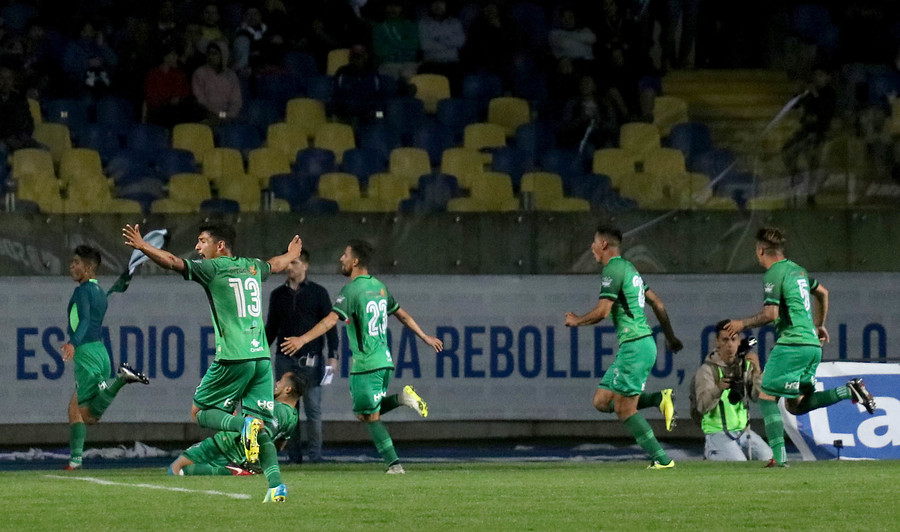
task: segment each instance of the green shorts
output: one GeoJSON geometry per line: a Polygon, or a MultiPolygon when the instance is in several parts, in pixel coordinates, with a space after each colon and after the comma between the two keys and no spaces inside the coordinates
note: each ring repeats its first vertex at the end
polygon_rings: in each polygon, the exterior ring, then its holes
{"type": "Polygon", "coordinates": [[[98,341],[84,344],[75,348],[74,365],[75,382],[78,402],[79,406],[86,404],[96,396],[99,391],[99,385],[111,377],[111,365],[109,355],[103,343],[98,341]]]}
{"type": "Polygon", "coordinates": [[[243,412],[267,421],[274,419],[274,382],[270,358],[228,362],[214,361],[205,374],[195,392],[193,403],[202,410],[216,408],[230,413],[235,410],[237,402],[241,402],[243,412]]]}
{"type": "Polygon", "coordinates": [[[218,466],[224,466],[230,463],[242,463],[245,459],[243,446],[236,441],[240,433],[222,431],[193,445],[182,453],[186,457],[196,464],[206,464],[218,466]]]}
{"type": "Polygon", "coordinates": [[[349,378],[349,384],[353,405],[353,414],[371,414],[380,411],[382,399],[384,398],[393,373],[393,368],[385,368],[363,373],[351,374],[349,378]]]}
{"type": "Polygon", "coordinates": [[[598,388],[608,389],[617,394],[628,397],[638,395],[643,391],[650,372],[656,362],[657,354],[657,346],[653,336],[648,336],[621,344],[613,362],[600,381],[598,388]]]}
{"type": "Polygon", "coordinates": [[[762,376],[762,391],[772,396],[790,398],[796,398],[814,390],[816,381],[816,371],[822,356],[822,350],[821,346],[803,345],[785,345],[776,343],[769,355],[762,376]]]}

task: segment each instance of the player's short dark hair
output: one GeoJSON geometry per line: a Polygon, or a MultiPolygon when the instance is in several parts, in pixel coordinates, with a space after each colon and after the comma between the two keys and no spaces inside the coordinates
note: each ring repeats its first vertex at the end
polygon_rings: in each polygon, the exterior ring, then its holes
{"type": "Polygon", "coordinates": [[[781,253],[783,253],[786,239],[783,233],[780,229],[773,227],[761,227],[756,234],[756,242],[765,249],[765,254],[770,255],[781,253]]]}
{"type": "Polygon", "coordinates": [[[716,333],[717,335],[722,332],[730,321],[729,319],[724,319],[716,323],[715,327],[716,333]]]}
{"type": "Polygon", "coordinates": [[[74,251],[74,255],[79,257],[83,260],[93,265],[95,269],[100,266],[102,259],[100,252],[95,248],[85,245],[78,245],[74,251]]]}
{"type": "Polygon", "coordinates": [[[596,230],[596,234],[606,237],[608,241],[616,246],[621,246],[623,238],[622,232],[616,227],[611,225],[599,225],[596,230]]]}
{"type": "Polygon", "coordinates": [[[353,255],[358,261],[359,267],[368,267],[370,260],[374,253],[374,248],[368,241],[357,239],[349,241],[347,245],[350,247],[353,255]]]}
{"type": "Polygon", "coordinates": [[[286,374],[292,390],[289,396],[299,399],[305,394],[308,383],[307,376],[292,372],[286,374]]]}
{"type": "Polygon", "coordinates": [[[235,245],[236,235],[236,230],[232,225],[222,222],[206,222],[200,225],[200,233],[207,232],[216,241],[224,241],[226,248],[233,250],[235,245]]]}

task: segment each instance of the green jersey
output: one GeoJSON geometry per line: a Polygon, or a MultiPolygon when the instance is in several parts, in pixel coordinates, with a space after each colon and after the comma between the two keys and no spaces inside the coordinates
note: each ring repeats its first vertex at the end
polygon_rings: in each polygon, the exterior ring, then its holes
{"type": "Polygon", "coordinates": [[[76,347],[93,342],[102,341],[102,324],[107,308],[107,298],[106,294],[94,278],[77,285],[71,297],[67,308],[68,322],[67,332],[70,338],[69,342],[76,347]]]}
{"type": "Polygon", "coordinates": [[[611,312],[612,319],[617,331],[617,338],[620,345],[626,342],[638,339],[652,334],[644,313],[646,287],[640,275],[632,263],[619,256],[611,258],[604,268],[601,275],[601,291],[599,297],[612,300],[613,304],[611,312]]]}
{"type": "MultiPolygon", "coordinates": [[[[280,439],[289,439],[298,422],[298,415],[295,408],[276,400],[274,411],[274,418],[271,422],[267,422],[266,426],[274,443],[280,439]]],[[[239,464],[244,462],[245,458],[244,449],[239,432],[221,431],[213,435],[212,438],[218,448],[229,462],[239,464]]]]}
{"type": "Polygon", "coordinates": [[[818,287],[818,282],[810,278],[804,268],[786,258],[770,266],[764,276],[764,305],[775,305],[779,306],[779,315],[775,322],[777,344],[821,346],[817,334],[812,315],[811,291],[818,287]]]}
{"type": "Polygon", "coordinates": [[[347,323],[349,344],[352,354],[351,373],[362,373],[385,368],[393,368],[393,363],[387,342],[387,326],[388,316],[398,310],[399,305],[390,294],[383,283],[370,275],[360,275],[343,287],[333,306],[333,310],[347,323]]]}
{"type": "Polygon", "coordinates": [[[244,360],[270,358],[270,353],[262,316],[261,282],[268,278],[271,268],[267,262],[257,259],[224,256],[211,259],[185,261],[184,279],[198,282],[206,291],[210,306],[215,333],[216,351],[215,360],[244,360]]]}

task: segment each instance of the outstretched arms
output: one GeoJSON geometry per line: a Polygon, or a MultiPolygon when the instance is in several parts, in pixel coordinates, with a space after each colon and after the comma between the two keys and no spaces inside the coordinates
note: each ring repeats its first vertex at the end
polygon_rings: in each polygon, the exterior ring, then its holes
{"type": "Polygon", "coordinates": [[[126,245],[144,253],[148,258],[160,266],[167,269],[181,272],[185,270],[185,263],[181,258],[167,251],[155,247],[145,242],[140,232],[139,224],[132,226],[127,224],[123,229],[123,235],[126,245]]]}

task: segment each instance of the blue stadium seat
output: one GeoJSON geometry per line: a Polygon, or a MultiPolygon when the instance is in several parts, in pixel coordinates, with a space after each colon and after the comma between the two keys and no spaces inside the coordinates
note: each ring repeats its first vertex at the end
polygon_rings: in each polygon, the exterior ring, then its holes
{"type": "Polygon", "coordinates": [[[751,172],[730,172],[713,186],[716,195],[731,198],[738,202],[745,201],[755,196],[757,192],[757,181],[751,172]]]}
{"type": "Polygon", "coordinates": [[[299,79],[285,72],[272,72],[255,75],[256,89],[253,95],[257,98],[270,100],[274,102],[279,108],[283,108],[290,99],[302,96],[305,91],[301,89],[299,79]]]}
{"type": "Polygon", "coordinates": [[[522,175],[532,169],[526,153],[518,148],[508,147],[503,147],[494,151],[491,165],[493,171],[508,174],[512,182],[514,192],[518,193],[521,182],[522,175]]]}
{"type": "Polygon", "coordinates": [[[296,212],[313,215],[328,215],[337,213],[339,210],[339,206],[336,201],[323,198],[311,197],[297,207],[296,212]]]}
{"type": "Polygon", "coordinates": [[[486,116],[487,107],[491,99],[503,95],[503,83],[501,78],[497,75],[485,73],[468,74],[464,77],[462,82],[461,97],[475,101],[480,116],[486,116]]]}
{"type": "Polygon", "coordinates": [[[209,198],[200,203],[200,212],[213,213],[236,213],[240,212],[240,207],[238,202],[234,200],[222,198],[209,198]]]}
{"type": "Polygon", "coordinates": [[[386,99],[385,106],[384,122],[400,135],[403,145],[407,145],[411,143],[412,133],[426,120],[426,116],[423,101],[416,98],[410,97],[397,97],[386,99]]]}
{"type": "Polygon", "coordinates": [[[293,167],[294,172],[303,184],[314,191],[317,189],[319,177],[324,173],[335,172],[337,169],[335,153],[330,150],[318,148],[308,148],[298,151],[293,167]]]}
{"type": "Polygon", "coordinates": [[[611,180],[608,176],[601,174],[588,174],[577,176],[569,180],[569,190],[565,191],[568,196],[585,199],[591,203],[592,210],[608,209],[609,204],[611,200],[615,200],[615,195],[612,189],[611,180]]]}
{"type": "Polygon", "coordinates": [[[160,150],[168,149],[170,144],[168,129],[158,125],[142,123],[135,123],[126,134],[126,140],[125,144],[126,148],[147,153],[154,153],[160,150]]]}
{"type": "Polygon", "coordinates": [[[164,189],[164,185],[160,180],[152,178],[145,178],[137,181],[125,183],[116,187],[116,197],[135,201],[141,204],[141,208],[144,213],[150,212],[153,201],[164,198],[166,195],[164,189]]]}
{"type": "Polygon", "coordinates": [[[63,124],[69,127],[70,131],[77,131],[81,129],[90,122],[90,106],[88,100],[77,98],[60,98],[62,99],[49,100],[43,103],[42,115],[44,121],[63,124]]]}
{"type": "Polygon", "coordinates": [[[149,154],[139,151],[127,149],[117,151],[110,160],[105,164],[104,171],[105,175],[113,179],[114,183],[118,186],[142,180],[148,178],[156,177],[156,173],[153,167],[153,161],[149,154]]]}
{"type": "Polygon", "coordinates": [[[290,205],[292,211],[296,211],[303,204],[313,196],[314,190],[301,181],[300,177],[295,174],[278,174],[271,177],[269,184],[269,189],[275,197],[287,201],[290,205]]]}
{"type": "Polygon", "coordinates": [[[369,176],[373,174],[387,171],[387,161],[381,154],[374,150],[369,148],[355,148],[344,152],[341,168],[343,172],[349,173],[355,175],[363,188],[367,185],[369,176]]]}
{"type": "Polygon", "coordinates": [[[689,169],[690,171],[697,172],[707,175],[710,179],[715,179],[729,169],[728,174],[737,172],[735,163],[736,159],[735,155],[730,150],[724,149],[713,149],[697,156],[693,164],[689,169]]]}
{"type": "Polygon", "coordinates": [[[687,122],[673,125],[666,143],[667,146],[679,150],[683,153],[688,168],[690,168],[695,158],[699,155],[712,149],[712,142],[709,129],[705,124],[694,122],[687,122]]]}
{"type": "Polygon", "coordinates": [[[308,81],[312,78],[318,76],[318,68],[314,57],[307,53],[293,50],[285,53],[282,59],[282,62],[288,73],[298,81],[298,88],[306,92],[308,85],[308,81]]]}
{"type": "Polygon", "coordinates": [[[259,131],[256,127],[246,123],[234,122],[216,127],[214,131],[214,136],[216,140],[216,147],[232,148],[241,151],[246,157],[246,153],[263,145],[263,138],[259,131]]]}
{"type": "Polygon", "coordinates": [[[543,122],[531,122],[518,127],[516,131],[515,142],[515,147],[521,150],[525,153],[530,165],[535,165],[543,156],[548,151],[556,148],[556,141],[553,128],[549,123],[543,122]]]}
{"type": "Polygon", "coordinates": [[[134,106],[127,100],[123,98],[114,96],[107,96],[102,98],[97,102],[95,112],[95,122],[115,129],[119,132],[124,132],[135,123],[135,117],[134,106]]]}
{"type": "Polygon", "coordinates": [[[119,130],[115,129],[103,124],[86,124],[77,134],[78,142],[78,146],[95,150],[100,154],[102,162],[105,164],[121,149],[119,130]]]}
{"type": "Polygon", "coordinates": [[[160,178],[167,182],[172,175],[179,173],[196,173],[199,168],[192,152],[186,150],[171,148],[160,150],[154,154],[153,163],[160,178]]]}
{"type": "Polygon", "coordinates": [[[382,159],[386,166],[392,150],[403,145],[400,134],[385,122],[376,122],[361,127],[358,133],[359,137],[359,147],[370,149],[377,153],[382,159]]]}
{"type": "Polygon", "coordinates": [[[260,135],[266,134],[269,125],[278,122],[283,121],[284,107],[279,107],[276,101],[256,98],[245,101],[240,114],[240,119],[244,122],[255,127],[260,135]]]}
{"type": "Polygon", "coordinates": [[[327,109],[332,100],[333,94],[333,77],[325,75],[320,75],[307,80],[306,95],[307,97],[319,100],[325,104],[327,109]]]}
{"type": "Polygon", "coordinates": [[[449,200],[461,196],[457,179],[451,175],[436,173],[420,177],[416,194],[411,198],[400,205],[401,212],[414,212],[419,213],[442,212],[446,211],[449,200]]]}
{"type": "Polygon", "coordinates": [[[432,120],[426,120],[413,132],[411,146],[423,149],[428,153],[430,162],[432,166],[437,166],[440,164],[443,152],[447,148],[455,146],[454,138],[451,131],[436,122],[432,120]]]}
{"type": "Polygon", "coordinates": [[[535,108],[547,100],[549,96],[547,75],[545,71],[531,59],[523,56],[520,60],[514,61],[512,71],[512,90],[514,96],[528,100],[531,104],[532,108],[535,108]]]}
{"type": "Polygon", "coordinates": [[[466,125],[481,121],[483,117],[479,116],[479,109],[476,101],[463,98],[446,98],[437,103],[436,117],[438,122],[453,133],[454,144],[461,144],[463,137],[463,132],[466,125]]]}
{"type": "Polygon", "coordinates": [[[577,150],[561,149],[550,149],[541,157],[539,167],[545,171],[555,173],[561,176],[565,187],[567,188],[567,182],[575,177],[586,173],[586,167],[584,159],[579,154],[577,150]]]}

